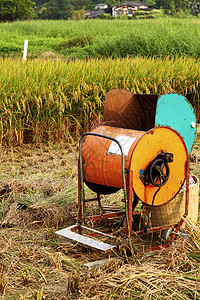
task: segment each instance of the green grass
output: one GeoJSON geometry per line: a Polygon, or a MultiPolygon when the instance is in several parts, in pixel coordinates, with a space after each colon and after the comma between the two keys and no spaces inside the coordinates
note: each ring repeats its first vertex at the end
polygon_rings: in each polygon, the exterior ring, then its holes
{"type": "Polygon", "coordinates": [[[171,18],[161,18],[163,19],[147,20],[85,20],[77,22],[75,21],[51,21],[45,20],[19,21],[12,23],[0,23],[0,55],[5,56],[21,56],[23,51],[23,44],[25,39],[29,39],[29,45],[28,49],[29,57],[37,57],[46,52],[51,51],[62,57],[80,58],[87,57],[123,57],[140,55],[144,56],[148,56],[164,57],[168,56],[172,57],[177,56],[190,56],[198,58],[200,53],[200,22],[198,18],[179,19],[171,18]]]}
{"type": "Polygon", "coordinates": [[[8,59],[0,59],[0,117],[0,143],[12,146],[26,142],[50,142],[62,140],[71,142],[82,133],[89,130],[95,124],[101,120],[104,106],[105,93],[112,89],[121,88],[129,90],[137,94],[156,94],[158,95],[170,92],[176,92],[185,95],[195,108],[197,113],[199,113],[200,62],[192,58],[174,58],[176,59],[146,58],[137,57],[135,58],[113,59],[97,59],[83,60],[79,59],[67,61],[68,60],[44,60],[40,59],[27,61],[8,59]]]}

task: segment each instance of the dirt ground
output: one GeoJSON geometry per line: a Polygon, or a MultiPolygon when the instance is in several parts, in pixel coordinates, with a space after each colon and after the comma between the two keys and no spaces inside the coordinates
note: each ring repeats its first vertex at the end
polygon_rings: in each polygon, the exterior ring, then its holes
{"type": "MultiPolygon", "coordinates": [[[[77,205],[77,168],[78,146],[69,147],[66,143],[52,145],[27,145],[13,149],[0,148],[0,288],[0,299],[96,299],[131,299],[127,294],[119,296],[112,291],[119,289],[116,280],[116,276],[125,276],[128,265],[134,274],[146,274],[148,271],[151,277],[159,269],[161,273],[169,271],[170,262],[177,258],[182,266],[179,271],[178,265],[171,267],[170,272],[175,271],[178,277],[184,272],[200,279],[199,270],[199,262],[192,263],[186,254],[190,250],[181,243],[177,247],[173,246],[167,253],[165,249],[154,258],[142,254],[137,257],[126,257],[126,252],[121,255],[117,253],[103,254],[83,247],[71,244],[60,238],[55,234],[56,228],[63,228],[74,223],[76,219],[77,205]],[[115,258],[102,267],[94,270],[84,268],[82,264],[110,257],[115,258]],[[96,294],[94,291],[98,281],[102,289],[98,288],[96,294]],[[105,281],[108,276],[112,277],[112,283],[105,281]],[[110,297],[106,296],[110,290],[110,297]],[[103,289],[107,291],[105,295],[103,289]]],[[[198,128],[198,134],[191,157],[191,172],[200,177],[200,128],[198,128]]],[[[199,281],[197,280],[191,283],[191,295],[185,296],[182,299],[198,299],[200,290],[199,281]]],[[[149,287],[143,281],[143,287],[136,287],[140,293],[135,295],[135,299],[158,299],[160,298],[145,296],[149,287]]],[[[163,296],[159,299],[171,299],[163,296]]],[[[176,295],[173,299],[181,299],[176,295]]]]}

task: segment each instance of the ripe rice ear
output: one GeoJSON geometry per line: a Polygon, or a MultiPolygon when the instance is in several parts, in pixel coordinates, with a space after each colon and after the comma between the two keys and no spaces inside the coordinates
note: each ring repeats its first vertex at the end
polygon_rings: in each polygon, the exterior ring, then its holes
{"type": "Polygon", "coordinates": [[[199,61],[192,58],[183,58],[175,57],[173,60],[168,57],[162,59],[153,57],[149,58],[139,57],[134,58],[112,59],[96,59],[80,60],[82,59],[63,61],[65,60],[43,60],[39,59],[30,61],[23,62],[20,60],[4,59],[0,58],[0,67],[3,71],[0,75],[0,98],[1,96],[0,109],[1,114],[0,123],[0,140],[1,144],[11,146],[20,145],[24,143],[31,142],[35,143],[61,141],[67,139],[69,142],[77,140],[83,132],[90,130],[91,127],[102,120],[104,104],[105,93],[113,89],[120,88],[129,90],[137,94],[155,94],[159,95],[164,93],[175,92],[185,95],[195,108],[197,115],[199,114],[199,105],[200,65],[199,61]]]}

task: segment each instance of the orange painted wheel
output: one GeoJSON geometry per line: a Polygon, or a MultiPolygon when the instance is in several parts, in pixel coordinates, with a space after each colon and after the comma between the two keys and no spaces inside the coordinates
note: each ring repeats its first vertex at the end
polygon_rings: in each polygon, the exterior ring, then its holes
{"type": "Polygon", "coordinates": [[[154,205],[161,205],[169,201],[176,195],[183,184],[185,179],[186,166],[186,162],[188,157],[188,153],[185,144],[183,140],[177,132],[172,129],[168,127],[158,127],[160,128],[155,128],[147,132],[140,140],[134,150],[133,153],[130,167],[133,171],[133,188],[137,195],[141,200],[147,204],[151,205],[152,203],[153,197],[158,188],[150,183],[145,187],[140,178],[142,171],[146,169],[148,165],[155,157],[158,154],[162,151],[173,154],[173,162],[169,162],[169,177],[166,183],[161,188],[156,196],[155,200],[154,205]]]}

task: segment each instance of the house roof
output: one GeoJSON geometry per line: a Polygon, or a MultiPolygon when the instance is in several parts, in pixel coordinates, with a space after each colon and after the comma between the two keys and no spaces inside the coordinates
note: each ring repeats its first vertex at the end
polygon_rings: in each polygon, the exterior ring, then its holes
{"type": "Polygon", "coordinates": [[[89,18],[87,17],[96,18],[98,17],[105,12],[105,10],[103,9],[100,9],[96,10],[89,10],[85,11],[85,19],[89,18]]]}
{"type": "Polygon", "coordinates": [[[115,5],[114,7],[119,7],[125,5],[131,6],[135,7],[144,6],[151,8],[152,6],[147,4],[143,2],[131,1],[125,1],[124,3],[115,5]]]}

